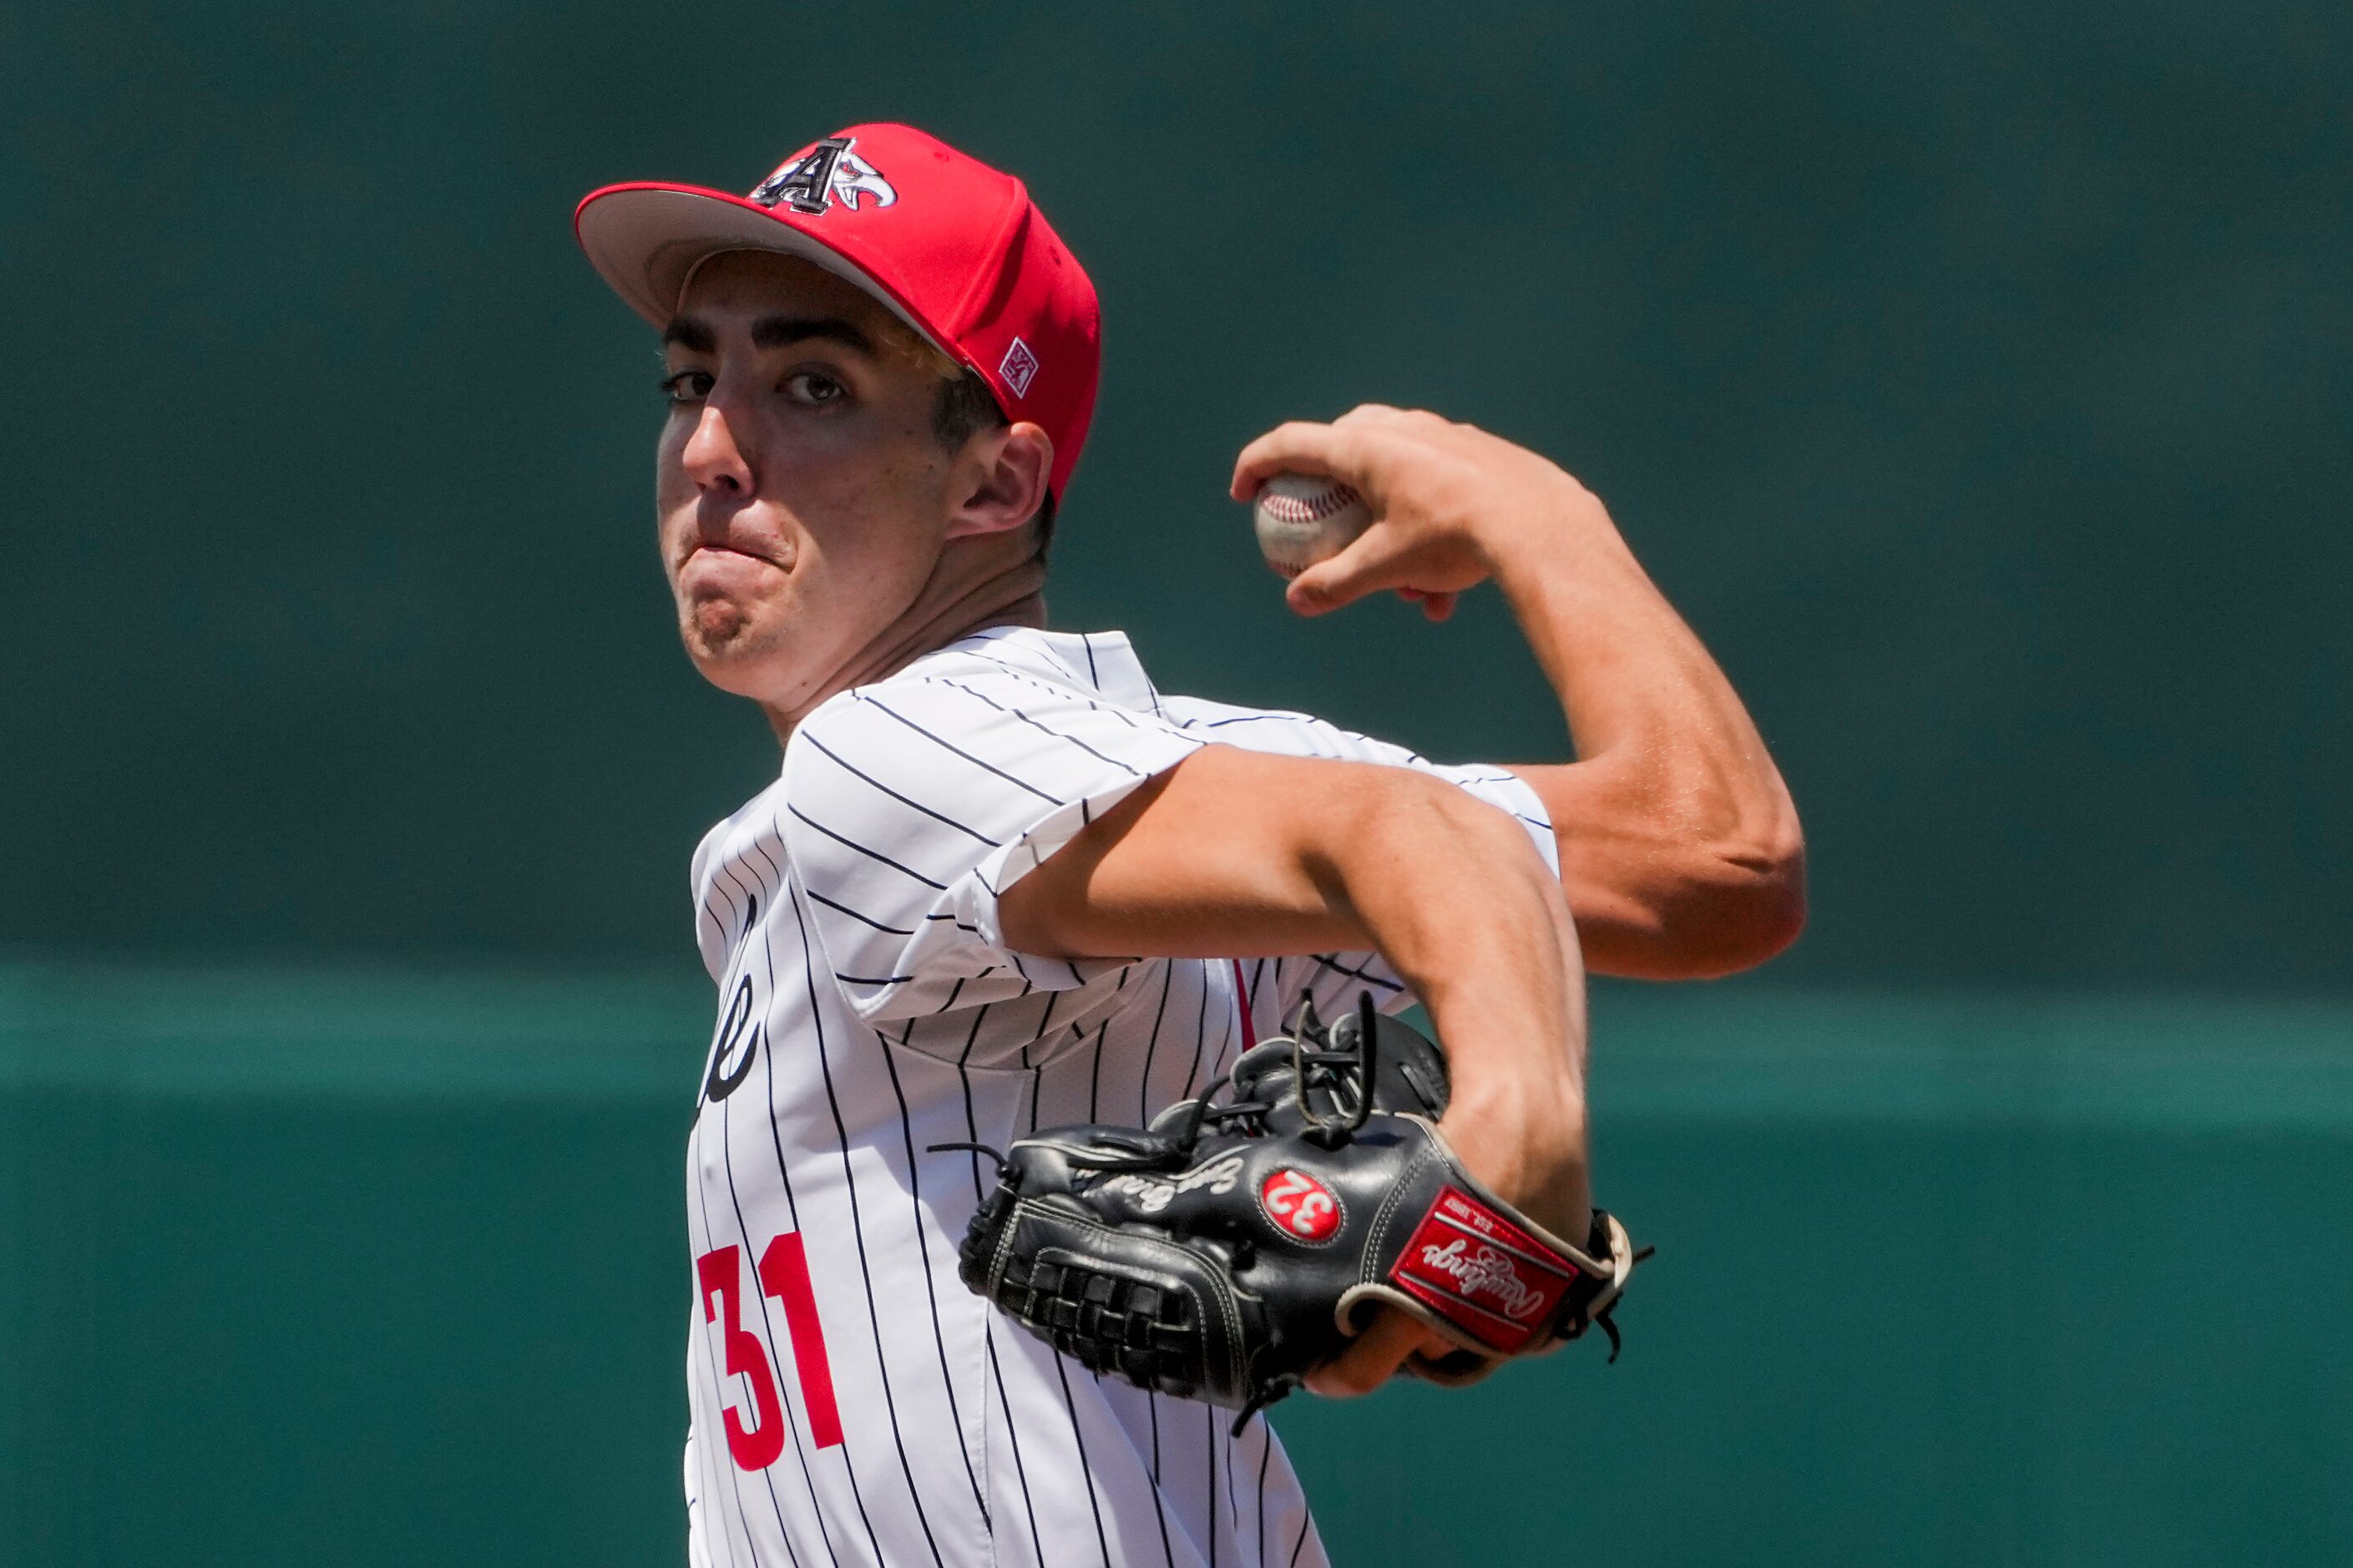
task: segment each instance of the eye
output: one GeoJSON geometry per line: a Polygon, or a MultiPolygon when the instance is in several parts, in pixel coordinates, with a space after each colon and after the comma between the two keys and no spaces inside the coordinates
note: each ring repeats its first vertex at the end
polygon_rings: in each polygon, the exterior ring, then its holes
{"type": "Polygon", "coordinates": [[[714,383],[709,373],[686,369],[664,377],[658,384],[670,403],[681,405],[699,402],[706,398],[714,383]]]}
{"type": "Polygon", "coordinates": [[[833,376],[818,371],[799,371],[790,375],[785,380],[784,390],[794,401],[808,406],[822,407],[844,401],[848,396],[848,388],[833,376]]]}

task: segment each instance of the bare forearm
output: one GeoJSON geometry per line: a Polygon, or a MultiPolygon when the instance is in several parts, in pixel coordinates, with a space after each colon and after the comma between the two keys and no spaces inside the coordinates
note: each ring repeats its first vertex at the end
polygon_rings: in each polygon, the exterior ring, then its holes
{"type": "MultiPolygon", "coordinates": [[[[1565,894],[1517,823],[1440,781],[1409,770],[1260,754],[1212,744],[1147,782],[1006,890],[997,906],[1005,939],[1017,949],[1069,957],[1285,955],[1371,946],[1383,953],[1429,1006],[1447,1051],[1454,1090],[1443,1126],[1463,1166],[1535,1222],[1571,1243],[1584,1242],[1592,1215],[1583,1077],[1585,1019],[1580,955],[1565,894]]],[[[1333,1394],[1364,1392],[1384,1381],[1411,1354],[1445,1355],[1448,1346],[1409,1316],[1385,1310],[1345,1354],[1316,1371],[1310,1386],[1333,1394]]]]}
{"type": "Polygon", "coordinates": [[[1794,940],[1803,917],[1803,858],[1795,810],[1756,730],[1722,671],[1643,573],[1599,500],[1553,462],[1486,433],[1427,413],[1365,405],[1329,426],[1293,421],[1250,444],[1238,458],[1231,493],[1247,500],[1271,474],[1294,470],[1338,479],[1365,496],[1375,521],[1352,544],[1293,578],[1287,601],[1303,615],[1325,615],[1372,592],[1396,591],[1419,600],[1432,619],[1445,619],[1461,593],[1491,577],[1499,579],[1563,707],[1579,761],[1517,768],[1551,811],[1561,848],[1562,876],[1590,965],[1607,973],[1682,978],[1726,973],[1762,962],[1794,940]]]}
{"type": "Polygon", "coordinates": [[[1454,1090],[1446,1127],[1482,1180],[1525,1196],[1524,1207],[1577,1242],[1590,1205],[1584,1076],[1587,1027],[1579,942],[1564,892],[1516,823],[1459,795],[1440,805],[1435,822],[1370,824],[1346,844],[1344,886],[1369,944],[1382,952],[1428,1009],[1447,1050],[1454,1090]]]}
{"type": "Polygon", "coordinates": [[[1596,500],[1568,479],[1554,511],[1504,521],[1489,545],[1495,575],[1561,704],[1579,761],[1518,767],[1561,826],[1562,873],[1593,963],[1614,973],[1670,977],[1728,972],[1761,961],[1793,939],[1803,917],[1803,852],[1795,808],[1761,737],[1722,669],[1644,573],[1596,500]]]}
{"type": "Polygon", "coordinates": [[[1577,1229],[1586,1213],[1583,982],[1576,932],[1563,892],[1519,825],[1448,784],[1408,770],[1270,756],[1210,746],[1145,785],[1008,890],[999,906],[1006,940],[1020,950],[1063,956],[1272,957],[1361,947],[1380,951],[1428,1006],[1449,1053],[1457,1095],[1446,1122],[1470,1168],[1545,1222],[1577,1229]]]}

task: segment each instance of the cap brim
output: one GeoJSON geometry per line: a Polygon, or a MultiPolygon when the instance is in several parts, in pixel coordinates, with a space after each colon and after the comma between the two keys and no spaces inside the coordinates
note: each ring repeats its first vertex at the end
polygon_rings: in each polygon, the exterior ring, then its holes
{"type": "Polygon", "coordinates": [[[852,260],[768,208],[732,195],[702,187],[634,182],[604,187],[585,197],[575,214],[575,236],[592,265],[632,309],[657,327],[666,327],[676,314],[685,287],[700,263],[723,251],[757,250],[797,257],[835,274],[871,295],[952,362],[962,361],[891,289],[852,260]]]}

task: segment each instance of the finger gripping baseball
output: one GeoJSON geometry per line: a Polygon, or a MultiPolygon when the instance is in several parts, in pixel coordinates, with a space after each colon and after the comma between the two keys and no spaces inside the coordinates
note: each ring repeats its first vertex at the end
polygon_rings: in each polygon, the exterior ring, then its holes
{"type": "Polygon", "coordinates": [[[1359,492],[1343,482],[1300,474],[1279,473],[1269,478],[1257,491],[1252,509],[1254,530],[1267,563],[1280,574],[1290,578],[1340,553],[1371,524],[1371,514],[1359,492]]]}
{"type": "Polygon", "coordinates": [[[1432,1121],[1446,1106],[1443,1057],[1420,1035],[1365,1007],[1329,1030],[1304,1006],[1292,1037],[1267,1041],[1237,1062],[1228,1102],[1187,1101],[1162,1115],[1155,1131],[1086,1125],[1045,1130],[1012,1144],[997,1188],[972,1220],[961,1252],[961,1279],[1032,1332],[1091,1369],[1155,1391],[1250,1413],[1284,1395],[1345,1347],[1377,1304],[1403,1310],[1455,1348],[1409,1369],[1439,1383],[1472,1382],[1510,1357],[1550,1349],[1599,1322],[1616,1343],[1610,1316],[1637,1258],[1620,1225],[1598,1210],[1583,1247],[1550,1236],[1466,1172],[1432,1121]]]}

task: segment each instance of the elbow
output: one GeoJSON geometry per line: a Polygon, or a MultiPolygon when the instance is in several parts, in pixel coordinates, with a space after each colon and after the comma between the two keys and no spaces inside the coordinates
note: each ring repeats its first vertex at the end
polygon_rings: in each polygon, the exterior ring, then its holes
{"type": "Polygon", "coordinates": [[[1687,898],[1683,912],[1683,973],[1691,978],[1718,978],[1758,967],[1788,949],[1801,935],[1807,917],[1806,868],[1802,839],[1793,823],[1785,833],[1697,847],[1686,881],[1687,898]]]}
{"type": "Polygon", "coordinates": [[[1758,966],[1792,947],[1803,931],[1807,916],[1806,865],[1802,840],[1793,828],[1783,841],[1767,847],[1764,853],[1745,853],[1729,863],[1739,889],[1733,900],[1736,940],[1728,946],[1726,973],[1758,966]]]}
{"type": "Polygon", "coordinates": [[[1580,935],[1586,939],[1588,962],[1602,972],[1651,980],[1715,980],[1757,968],[1788,949],[1803,931],[1807,910],[1803,844],[1794,831],[1762,840],[1694,840],[1646,856],[1646,868],[1616,896],[1603,898],[1579,914],[1580,935]]]}
{"type": "MultiPolygon", "coordinates": [[[[1628,978],[1678,980],[1719,978],[1757,968],[1789,949],[1802,933],[1808,912],[1806,850],[1798,812],[1777,775],[1765,789],[1708,788],[1676,794],[1637,773],[1590,773],[1591,787],[1545,798],[1553,815],[1562,874],[1590,967],[1628,978]]],[[[1573,763],[1562,775],[1601,763],[1573,763]]]]}

